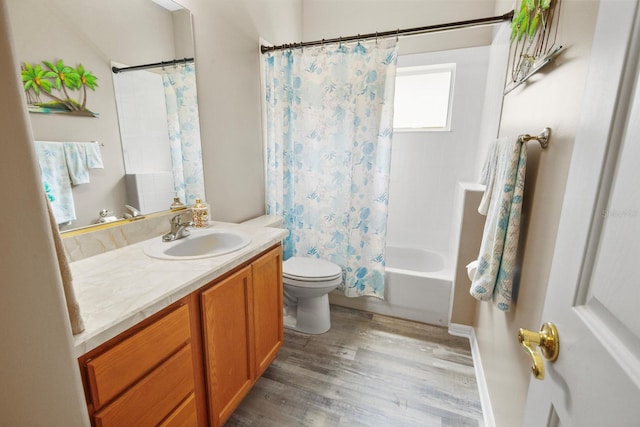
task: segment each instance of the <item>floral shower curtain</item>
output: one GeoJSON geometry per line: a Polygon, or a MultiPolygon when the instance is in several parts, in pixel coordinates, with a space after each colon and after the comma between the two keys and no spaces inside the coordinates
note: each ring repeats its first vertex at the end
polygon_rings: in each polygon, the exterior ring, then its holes
{"type": "Polygon", "coordinates": [[[330,45],[276,52],[265,55],[266,99],[266,183],[267,213],[282,216],[289,234],[284,243],[284,259],[294,256],[310,256],[326,259],[343,267],[345,281],[342,288],[347,296],[369,295],[384,298],[384,252],[385,248],[395,75],[397,53],[396,40],[376,40],[351,44],[330,45]]]}
{"type": "Polygon", "coordinates": [[[194,64],[187,63],[183,66],[178,66],[168,70],[163,70],[162,76],[167,110],[169,138],[175,190],[183,202],[188,205],[193,205],[196,198],[205,198],[198,110],[195,74],[194,64]]]}

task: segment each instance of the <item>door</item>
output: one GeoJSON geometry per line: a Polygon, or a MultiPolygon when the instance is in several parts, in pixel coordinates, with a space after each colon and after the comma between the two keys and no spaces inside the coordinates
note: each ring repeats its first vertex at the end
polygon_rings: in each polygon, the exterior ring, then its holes
{"type": "Polygon", "coordinates": [[[203,325],[203,340],[208,393],[209,397],[211,424],[215,426],[222,425],[228,418],[253,385],[254,373],[254,365],[251,334],[253,322],[252,289],[252,280],[251,267],[247,266],[212,286],[201,294],[201,302],[203,325]]]}
{"type": "Polygon", "coordinates": [[[283,326],[282,247],[279,246],[252,263],[254,315],[254,333],[256,373],[256,377],[260,376],[274,359],[283,342],[283,326]]]}
{"type": "Polygon", "coordinates": [[[583,113],[575,144],[542,320],[556,323],[560,344],[559,357],[555,363],[546,363],[546,380],[531,379],[523,422],[524,426],[640,426],[640,260],[640,99],[637,61],[640,45],[637,1],[601,0],[586,88],[583,113]]]}

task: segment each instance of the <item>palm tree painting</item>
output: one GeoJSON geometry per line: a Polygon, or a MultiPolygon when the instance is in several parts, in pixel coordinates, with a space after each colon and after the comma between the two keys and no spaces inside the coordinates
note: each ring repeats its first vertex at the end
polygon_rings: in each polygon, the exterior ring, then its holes
{"type": "Polygon", "coordinates": [[[30,111],[44,113],[63,113],[94,117],[98,115],[86,108],[87,96],[87,89],[94,90],[98,87],[97,78],[91,71],[87,70],[80,64],[75,68],[67,65],[61,59],[56,62],[42,61],[42,65],[38,64],[32,65],[30,63],[24,62],[21,68],[23,86],[26,93],[30,111]],[[71,95],[76,91],[82,91],[82,100],[78,101],[71,95]],[[47,98],[46,103],[41,99],[41,95],[47,98]]]}

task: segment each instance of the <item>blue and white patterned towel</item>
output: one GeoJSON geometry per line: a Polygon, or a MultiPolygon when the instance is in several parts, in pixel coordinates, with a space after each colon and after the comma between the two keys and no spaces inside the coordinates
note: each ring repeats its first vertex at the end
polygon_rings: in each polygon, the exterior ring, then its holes
{"type": "Polygon", "coordinates": [[[103,169],[104,167],[102,158],[102,154],[99,142],[89,142],[87,143],[81,143],[85,146],[86,154],[86,161],[88,169],[103,169]]]}
{"type": "Polygon", "coordinates": [[[49,186],[49,193],[53,199],[51,203],[55,218],[58,224],[65,223],[76,219],[75,207],[71,187],[71,183],[64,152],[63,145],[57,142],[52,142],[36,141],[35,146],[36,154],[41,171],[43,182],[49,186]]]}
{"type": "Polygon", "coordinates": [[[87,154],[85,144],[72,142],[66,142],[61,145],[63,145],[65,157],[70,178],[73,185],[85,184],[90,182],[89,170],[87,166],[87,154]]]}
{"type": "Polygon", "coordinates": [[[90,181],[89,169],[104,168],[99,143],[91,142],[86,143],[82,142],[65,142],[63,144],[67,167],[73,185],[88,184],[90,181]]]}
{"type": "Polygon", "coordinates": [[[527,156],[526,144],[521,143],[516,136],[498,139],[490,149],[483,174],[485,181],[486,189],[478,211],[487,214],[478,261],[478,267],[471,285],[470,294],[475,298],[481,301],[493,300],[499,310],[509,311],[512,304],[512,294],[519,235],[527,156]]]}

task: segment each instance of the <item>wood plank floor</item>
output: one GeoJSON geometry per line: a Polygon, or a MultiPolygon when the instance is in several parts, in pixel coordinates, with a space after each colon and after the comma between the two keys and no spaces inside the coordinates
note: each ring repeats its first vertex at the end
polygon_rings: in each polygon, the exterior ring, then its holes
{"type": "Polygon", "coordinates": [[[332,329],[323,335],[306,335],[285,329],[285,342],[277,357],[225,425],[228,426],[483,426],[481,409],[469,344],[467,339],[450,336],[445,328],[391,318],[335,306],[331,306],[332,329]]]}

